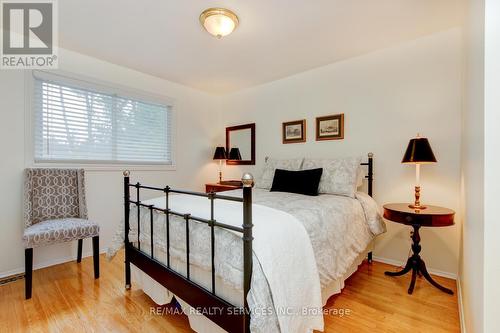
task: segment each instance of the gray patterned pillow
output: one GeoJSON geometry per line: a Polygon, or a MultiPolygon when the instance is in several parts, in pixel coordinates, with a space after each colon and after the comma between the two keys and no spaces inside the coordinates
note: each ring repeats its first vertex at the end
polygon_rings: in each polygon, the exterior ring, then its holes
{"type": "Polygon", "coordinates": [[[280,169],[292,171],[296,171],[300,170],[304,159],[303,158],[287,159],[279,159],[269,158],[264,166],[261,176],[258,179],[255,184],[255,187],[269,190],[271,188],[274,176],[275,170],[280,169]]]}
{"type": "Polygon", "coordinates": [[[323,168],[323,172],[319,186],[319,193],[328,194],[333,194],[346,196],[354,198],[356,193],[361,157],[350,157],[346,158],[324,159],[305,159],[302,166],[303,170],[308,169],[323,168]]]}

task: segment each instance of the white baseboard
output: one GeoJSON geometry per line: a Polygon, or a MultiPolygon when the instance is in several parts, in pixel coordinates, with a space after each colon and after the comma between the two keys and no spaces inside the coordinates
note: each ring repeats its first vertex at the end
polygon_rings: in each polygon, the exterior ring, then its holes
{"type": "MultiPolygon", "coordinates": [[[[373,255],[373,260],[376,261],[396,266],[404,266],[406,263],[406,261],[401,261],[374,256],[373,255]]],[[[427,267],[428,268],[428,272],[434,275],[452,279],[457,280],[457,274],[433,269],[431,269],[427,267]]]]}
{"type": "Polygon", "coordinates": [[[459,311],[460,324],[460,328],[462,333],[466,333],[465,318],[464,308],[463,301],[463,296],[462,291],[460,278],[458,276],[457,281],[457,296],[459,311]]]}
{"type": "MultiPolygon", "coordinates": [[[[72,261],[76,261],[77,257],[75,254],[74,256],[70,256],[51,260],[44,261],[34,265],[33,269],[35,270],[52,266],[72,261]]],[[[16,269],[8,271],[0,272],[0,279],[18,274],[25,273],[25,267],[21,267],[16,269]]],[[[90,252],[82,253],[82,258],[89,257],[93,255],[93,251],[88,251],[90,252]]],[[[101,249],[100,254],[106,253],[107,249],[101,249]]]]}

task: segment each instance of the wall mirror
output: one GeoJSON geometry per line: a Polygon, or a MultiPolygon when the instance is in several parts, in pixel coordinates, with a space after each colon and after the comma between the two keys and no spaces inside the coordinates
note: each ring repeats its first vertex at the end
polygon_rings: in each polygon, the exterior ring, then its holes
{"type": "Polygon", "coordinates": [[[226,148],[228,155],[228,160],[225,162],[229,165],[255,165],[255,123],[242,125],[229,127],[226,128],[226,148]]]}

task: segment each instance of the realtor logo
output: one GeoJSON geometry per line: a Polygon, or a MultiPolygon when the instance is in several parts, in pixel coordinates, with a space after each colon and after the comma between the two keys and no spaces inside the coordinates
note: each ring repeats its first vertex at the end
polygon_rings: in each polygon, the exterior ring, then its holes
{"type": "Polygon", "coordinates": [[[39,68],[52,69],[57,68],[57,27],[56,2],[53,0],[45,0],[41,1],[33,0],[2,0],[1,3],[2,34],[1,32],[1,58],[0,67],[3,69],[34,69],[39,68]]]}

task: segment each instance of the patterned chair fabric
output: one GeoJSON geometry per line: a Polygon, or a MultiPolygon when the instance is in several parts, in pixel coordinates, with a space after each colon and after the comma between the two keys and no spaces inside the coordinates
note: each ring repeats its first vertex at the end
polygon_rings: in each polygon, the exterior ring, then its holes
{"type": "Polygon", "coordinates": [[[24,217],[25,231],[23,237],[23,244],[28,248],[97,236],[99,232],[99,226],[95,223],[87,220],[87,212],[85,196],[84,175],[84,169],[66,169],[36,168],[25,170],[24,191],[24,217]]]}
{"type": "Polygon", "coordinates": [[[33,225],[25,230],[23,237],[23,243],[26,248],[31,248],[82,239],[93,237],[99,235],[99,226],[95,223],[89,220],[74,218],[69,218],[65,219],[60,219],[43,221],[33,225]]]}

